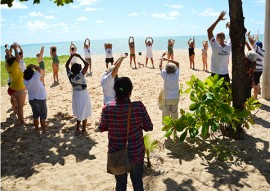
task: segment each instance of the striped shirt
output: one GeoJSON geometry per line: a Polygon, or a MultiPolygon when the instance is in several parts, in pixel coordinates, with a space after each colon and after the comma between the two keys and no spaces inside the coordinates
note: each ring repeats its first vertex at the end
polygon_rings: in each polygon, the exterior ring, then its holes
{"type": "MultiPolygon", "coordinates": [[[[129,107],[130,99],[126,99],[126,100],[120,103],[114,101],[106,103],[103,108],[99,128],[100,132],[108,131],[108,135],[109,143],[108,145],[109,153],[113,153],[118,151],[124,148],[126,144],[127,128],[128,109],[129,107]]],[[[145,150],[144,143],[143,134],[142,130],[147,131],[153,131],[153,125],[147,111],[145,107],[141,101],[132,102],[131,118],[130,123],[130,127],[128,141],[128,152],[129,158],[131,163],[139,163],[144,160],[145,150]]]]}
{"type": "Polygon", "coordinates": [[[262,72],[263,70],[263,63],[265,52],[266,51],[255,44],[253,47],[253,49],[257,54],[256,67],[255,72],[262,72]]]}

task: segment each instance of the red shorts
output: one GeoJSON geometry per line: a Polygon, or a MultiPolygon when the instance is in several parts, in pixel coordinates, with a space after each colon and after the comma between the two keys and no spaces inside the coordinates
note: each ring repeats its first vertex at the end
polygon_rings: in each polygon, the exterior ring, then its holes
{"type": "Polygon", "coordinates": [[[16,91],[10,88],[9,87],[7,91],[10,96],[12,96],[13,93],[16,92],[16,91]]]}

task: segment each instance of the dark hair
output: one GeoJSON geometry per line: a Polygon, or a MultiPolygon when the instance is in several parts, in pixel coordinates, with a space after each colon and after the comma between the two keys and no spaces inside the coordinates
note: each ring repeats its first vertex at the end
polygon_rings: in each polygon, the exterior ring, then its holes
{"type": "Polygon", "coordinates": [[[52,49],[52,52],[56,52],[56,48],[54,46],[52,49]]]}
{"type": "Polygon", "coordinates": [[[22,56],[23,54],[23,52],[19,52],[19,55],[22,56]]]}
{"type": "Polygon", "coordinates": [[[70,49],[73,51],[76,49],[73,47],[70,49]]]}
{"type": "Polygon", "coordinates": [[[15,62],[16,58],[15,57],[11,55],[11,57],[6,60],[6,61],[8,65],[9,66],[10,66],[15,62]]]}
{"type": "Polygon", "coordinates": [[[9,47],[8,46],[8,44],[5,44],[5,48],[9,47]]]}
{"type": "Polygon", "coordinates": [[[119,100],[124,100],[124,99],[129,97],[129,95],[131,95],[132,90],[133,86],[131,80],[127,77],[120,77],[119,79],[118,77],[114,84],[114,89],[116,93],[116,98],[119,102],[119,100]]]}
{"type": "Polygon", "coordinates": [[[71,67],[71,71],[74,75],[79,74],[82,69],[81,70],[81,65],[77,63],[74,63],[71,67]]]}
{"type": "Polygon", "coordinates": [[[26,68],[26,70],[24,72],[23,78],[26,80],[30,80],[34,74],[34,70],[31,68],[26,68]]]}

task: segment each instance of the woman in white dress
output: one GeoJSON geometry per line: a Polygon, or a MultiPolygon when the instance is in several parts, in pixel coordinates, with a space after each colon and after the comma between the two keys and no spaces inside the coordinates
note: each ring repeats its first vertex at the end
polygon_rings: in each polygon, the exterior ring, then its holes
{"type": "Polygon", "coordinates": [[[91,116],[91,104],[90,97],[87,90],[87,83],[85,77],[89,65],[80,55],[75,53],[76,54],[72,54],[66,63],[66,69],[68,77],[73,88],[72,103],[72,107],[73,113],[77,118],[77,125],[76,132],[79,133],[80,131],[80,124],[82,120],[82,122],[83,127],[82,128],[82,132],[86,134],[86,130],[87,118],[91,116]],[[77,63],[74,63],[71,68],[70,70],[69,66],[71,61],[73,57],[77,57],[81,59],[82,60],[84,64],[84,68],[82,69],[81,65],[77,63]]]}
{"type": "Polygon", "coordinates": [[[154,66],[153,57],[152,47],[153,43],[154,42],[152,37],[148,37],[145,39],[146,51],[146,68],[147,66],[148,61],[149,57],[151,59],[152,67],[155,68],[154,66]]]}

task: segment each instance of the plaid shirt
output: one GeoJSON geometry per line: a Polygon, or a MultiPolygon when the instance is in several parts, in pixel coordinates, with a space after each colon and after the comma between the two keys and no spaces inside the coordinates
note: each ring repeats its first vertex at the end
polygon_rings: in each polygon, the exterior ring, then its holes
{"type": "MultiPolygon", "coordinates": [[[[120,103],[113,101],[114,102],[109,102],[103,107],[101,119],[99,127],[100,132],[108,131],[108,136],[109,142],[108,146],[109,150],[109,153],[113,153],[118,151],[124,148],[126,143],[127,129],[128,108],[129,108],[130,99],[126,99],[126,100],[120,103]]],[[[128,150],[129,158],[131,163],[138,163],[144,161],[145,150],[142,130],[149,131],[153,130],[153,125],[145,107],[142,102],[138,101],[132,103],[131,118],[130,123],[130,127],[128,141],[128,150]]]]}

